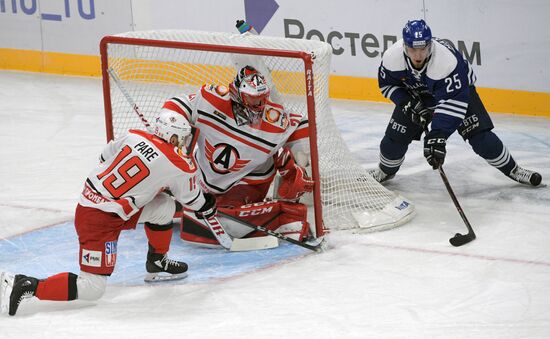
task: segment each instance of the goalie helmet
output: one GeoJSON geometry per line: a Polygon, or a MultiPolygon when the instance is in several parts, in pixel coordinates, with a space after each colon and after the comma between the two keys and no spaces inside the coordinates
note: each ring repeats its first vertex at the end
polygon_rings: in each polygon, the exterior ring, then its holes
{"type": "Polygon", "coordinates": [[[415,20],[411,21],[408,21],[404,28],[402,33],[403,39],[405,45],[411,48],[423,48],[431,44],[432,36],[431,30],[424,20],[415,20]]]}
{"type": "Polygon", "coordinates": [[[243,107],[234,112],[239,115],[252,125],[257,124],[261,121],[265,106],[270,94],[270,89],[264,76],[251,66],[244,66],[237,74],[234,80],[229,86],[231,99],[243,107]]]}
{"type": "Polygon", "coordinates": [[[192,128],[186,118],[182,114],[167,110],[162,110],[156,118],[154,128],[154,134],[169,143],[174,135],[177,137],[177,146],[181,148],[186,146],[187,137],[191,134],[192,128]]]}

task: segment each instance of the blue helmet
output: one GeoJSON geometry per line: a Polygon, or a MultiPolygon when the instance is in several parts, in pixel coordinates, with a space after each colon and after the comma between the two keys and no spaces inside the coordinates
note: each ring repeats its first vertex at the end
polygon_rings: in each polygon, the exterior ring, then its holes
{"type": "Polygon", "coordinates": [[[432,35],[431,30],[424,20],[415,20],[411,21],[408,21],[404,28],[402,33],[404,42],[406,46],[413,48],[423,48],[431,43],[432,35]]]}

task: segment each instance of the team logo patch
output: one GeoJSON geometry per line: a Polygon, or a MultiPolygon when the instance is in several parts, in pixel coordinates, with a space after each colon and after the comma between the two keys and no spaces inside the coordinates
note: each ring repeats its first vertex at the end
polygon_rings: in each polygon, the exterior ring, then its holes
{"type": "Polygon", "coordinates": [[[216,86],[215,90],[218,95],[223,96],[227,95],[229,93],[229,89],[225,86],[223,86],[219,85],[221,86],[216,86]]]}
{"type": "Polygon", "coordinates": [[[271,108],[269,109],[268,109],[265,115],[266,118],[268,122],[273,123],[277,122],[279,119],[281,115],[281,113],[277,110],[271,108]]]}
{"type": "Polygon", "coordinates": [[[406,209],[409,205],[410,204],[406,201],[402,201],[400,205],[399,206],[395,206],[396,209],[401,210],[406,209]]]}
{"type": "Polygon", "coordinates": [[[278,126],[284,129],[286,129],[289,123],[289,120],[287,114],[273,108],[269,108],[264,115],[265,116],[265,120],[270,123],[278,126]]]}
{"type": "Polygon", "coordinates": [[[226,143],[220,143],[213,146],[206,138],[205,141],[205,155],[210,164],[213,171],[220,174],[226,174],[231,172],[235,172],[240,170],[248,164],[251,160],[242,160],[236,148],[226,143]]]}
{"type": "Polygon", "coordinates": [[[101,267],[102,263],[102,252],[100,251],[94,251],[83,249],[82,248],[81,263],[82,265],[94,267],[101,267]]]}
{"type": "Polygon", "coordinates": [[[115,266],[116,262],[117,250],[117,241],[110,241],[105,243],[105,258],[106,266],[111,267],[115,266]]]}

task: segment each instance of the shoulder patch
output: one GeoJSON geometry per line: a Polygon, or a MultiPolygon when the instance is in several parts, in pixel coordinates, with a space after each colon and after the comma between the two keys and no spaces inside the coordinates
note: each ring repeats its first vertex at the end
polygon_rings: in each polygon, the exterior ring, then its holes
{"type": "Polygon", "coordinates": [[[275,107],[271,107],[267,106],[266,109],[264,116],[264,120],[269,123],[275,126],[286,130],[289,124],[289,119],[288,115],[285,111],[275,107]]]}
{"type": "Polygon", "coordinates": [[[446,77],[452,73],[455,69],[458,63],[457,58],[450,50],[437,41],[433,41],[433,47],[431,59],[427,68],[426,75],[431,79],[436,80],[440,80],[446,77]]]}
{"type": "Polygon", "coordinates": [[[225,86],[209,84],[206,84],[204,87],[205,90],[220,97],[224,97],[229,93],[229,89],[225,86]]]}

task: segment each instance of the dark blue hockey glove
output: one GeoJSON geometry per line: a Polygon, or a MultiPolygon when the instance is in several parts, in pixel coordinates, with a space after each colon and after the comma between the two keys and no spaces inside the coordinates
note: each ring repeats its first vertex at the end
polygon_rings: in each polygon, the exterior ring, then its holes
{"type": "Polygon", "coordinates": [[[425,136],[424,141],[424,155],[427,161],[432,167],[434,170],[439,168],[444,162],[446,154],[446,138],[444,134],[437,130],[433,130],[428,132],[425,136]]]}
{"type": "Polygon", "coordinates": [[[422,127],[427,126],[430,122],[433,114],[433,110],[425,107],[421,100],[413,96],[402,108],[403,113],[410,118],[413,123],[422,127]]]}

